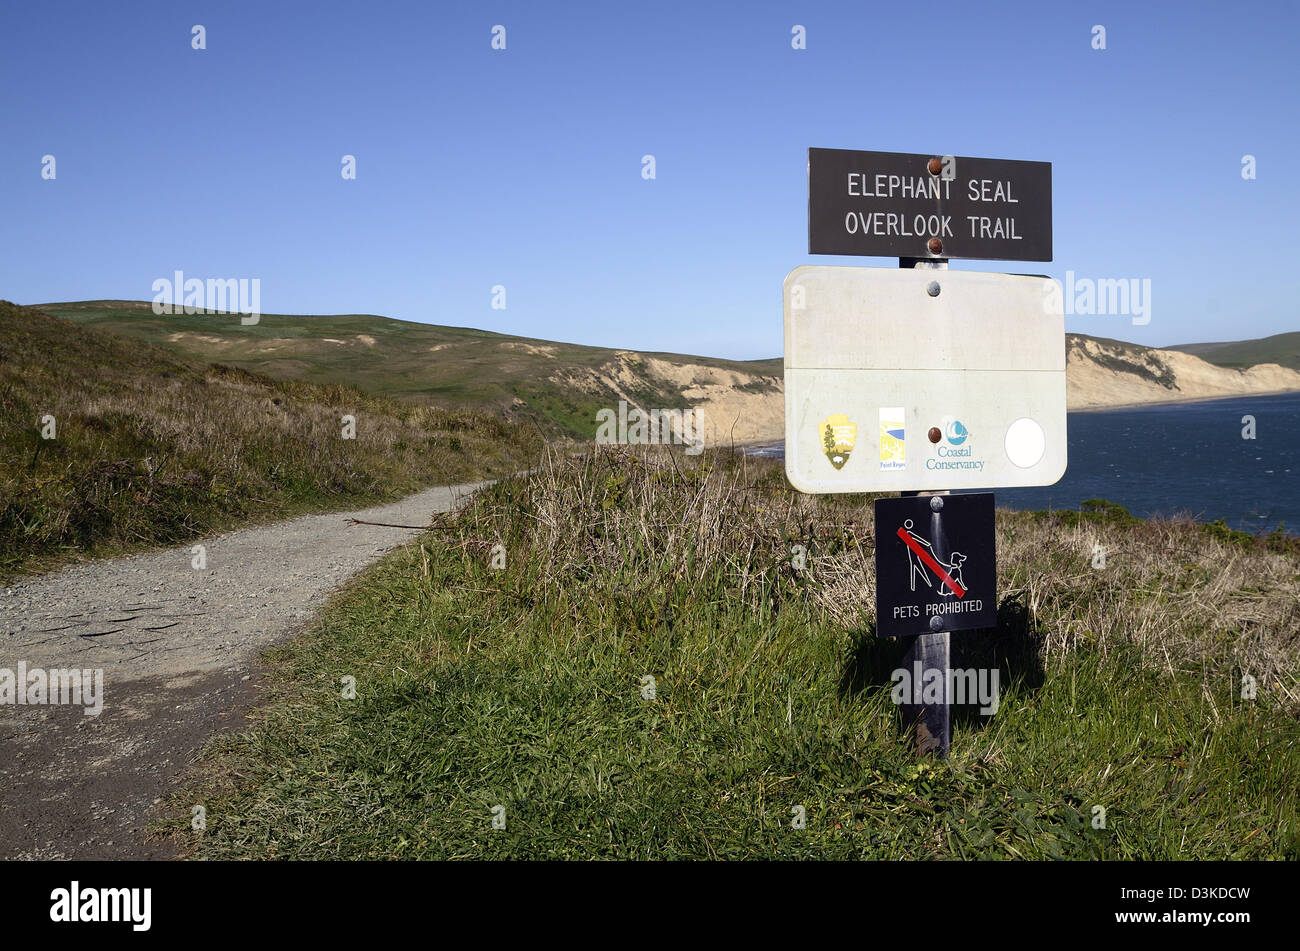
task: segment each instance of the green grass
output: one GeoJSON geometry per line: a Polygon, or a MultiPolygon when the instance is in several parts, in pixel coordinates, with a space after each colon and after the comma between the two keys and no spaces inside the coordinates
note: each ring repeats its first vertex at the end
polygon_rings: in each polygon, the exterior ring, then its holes
{"type": "Polygon", "coordinates": [[[53,566],[70,559],[108,555],[159,545],[176,544],[245,523],[395,499],[424,486],[470,481],[526,468],[542,448],[536,428],[505,422],[491,414],[403,404],[347,386],[278,381],[225,365],[207,365],[144,342],[0,301],[0,579],[53,566]],[[355,416],[355,439],[343,439],[342,416],[355,416]],[[53,418],[54,438],[44,439],[42,419],[53,418]]]}
{"type": "Polygon", "coordinates": [[[1259,339],[1231,342],[1183,345],[1168,348],[1194,354],[1211,363],[1226,367],[1243,368],[1262,363],[1274,363],[1300,371],[1300,331],[1279,334],[1259,339]]]}
{"type": "Polygon", "coordinates": [[[1023,513],[998,512],[1000,623],[995,631],[954,634],[954,666],[998,668],[1001,708],[990,718],[959,708],[950,759],[917,761],[904,739],[888,681],[901,647],[874,637],[870,560],[874,537],[869,497],[800,497],[786,488],[778,466],[708,453],[698,459],[606,452],[582,458],[553,458],[531,479],[506,481],[480,494],[452,528],[395,553],[343,590],[305,636],[271,652],[272,694],[247,733],[216,742],[190,786],[174,798],[171,831],[199,858],[694,858],[1300,858],[1294,590],[1300,574],[1297,555],[1240,547],[1189,526],[1108,517],[1067,527],[1023,513]],[[1111,550],[1110,569],[1096,572],[1087,561],[1098,540],[1111,550]],[[1241,670],[1258,676],[1258,699],[1240,699],[1241,670]],[[207,806],[206,832],[187,829],[193,803],[207,806]],[[810,551],[804,571],[789,561],[793,543],[810,551]],[[505,570],[489,566],[495,544],[506,548],[505,570]],[[344,677],[356,678],[356,699],[341,696],[344,677]],[[796,805],[806,810],[807,828],[791,828],[796,805]],[[496,806],[505,807],[505,830],[491,828],[496,806]],[[642,695],[647,674],[657,683],[653,700],[642,695]],[[1093,828],[1097,806],[1105,808],[1105,828],[1093,828]]]}
{"type": "MultiPolygon", "coordinates": [[[[1280,523],[1267,533],[1252,533],[1232,528],[1221,518],[1208,523],[1185,521],[1184,526],[1194,532],[1199,532],[1239,548],[1249,551],[1266,550],[1300,556],[1300,537],[1289,532],[1284,523],[1280,523]]],[[[1070,529],[1092,525],[1122,525],[1135,526],[1142,521],[1130,513],[1125,507],[1105,499],[1089,499],[1082,502],[1078,511],[1069,510],[1040,511],[1028,513],[1030,517],[1057,527],[1070,529]]]]}
{"type": "Polygon", "coordinates": [[[43,310],[72,321],[163,346],[192,358],[219,362],[276,378],[328,384],[346,382],[368,392],[403,401],[490,412],[538,425],[548,436],[593,439],[598,409],[617,406],[620,390],[650,408],[691,406],[683,392],[691,387],[648,371],[643,360],[654,357],[674,366],[740,373],[739,387],[754,393],[773,388],[782,373],[782,360],[738,361],[660,353],[622,355],[616,350],[508,335],[467,328],[417,323],[372,315],[262,315],[258,323],[244,326],[238,317],[197,314],[155,315],[147,302],[91,301],[41,305],[43,310]],[[614,377],[620,380],[618,391],[609,384],[614,377]]]}

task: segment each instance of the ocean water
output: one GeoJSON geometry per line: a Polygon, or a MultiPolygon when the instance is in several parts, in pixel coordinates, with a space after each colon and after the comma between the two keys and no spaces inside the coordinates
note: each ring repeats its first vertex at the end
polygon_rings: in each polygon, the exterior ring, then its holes
{"type": "MultiPolygon", "coordinates": [[[[1016,509],[1077,509],[1085,499],[1103,498],[1121,505],[1138,517],[1184,515],[1206,522],[1222,519],[1232,527],[1252,532],[1271,531],[1281,523],[1289,533],[1300,534],[1300,393],[1071,413],[1068,420],[1068,468],[1062,480],[1052,487],[993,489],[997,506],[1016,509]],[[1243,416],[1255,417],[1255,439],[1243,439],[1243,416]]],[[[780,458],[785,454],[780,444],[756,448],[756,454],[780,458]]]]}

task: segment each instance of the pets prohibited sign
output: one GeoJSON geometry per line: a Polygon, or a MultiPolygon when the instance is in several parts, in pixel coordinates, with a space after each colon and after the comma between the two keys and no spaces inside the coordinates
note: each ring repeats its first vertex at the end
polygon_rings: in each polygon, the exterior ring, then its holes
{"type": "Polygon", "coordinates": [[[994,627],[997,615],[993,493],[876,499],[875,504],[877,601],[877,635],[902,636],[994,627]]]}

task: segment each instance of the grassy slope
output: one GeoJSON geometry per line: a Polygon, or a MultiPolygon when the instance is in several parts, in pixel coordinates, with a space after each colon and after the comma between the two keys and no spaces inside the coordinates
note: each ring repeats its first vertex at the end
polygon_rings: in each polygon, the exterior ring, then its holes
{"type": "Polygon", "coordinates": [[[1300,371],[1300,332],[1290,332],[1258,339],[1232,342],[1180,345],[1167,348],[1193,354],[1213,364],[1228,367],[1245,367],[1262,363],[1274,363],[1300,371]]]}
{"type": "Polygon", "coordinates": [[[0,302],[0,578],[82,555],[102,555],[200,537],[247,521],[397,498],[420,487],[524,469],[541,447],[535,431],[477,413],[406,405],[346,387],[276,381],[236,369],[204,365],[144,342],[0,302]],[[343,414],[356,416],[356,439],[341,439],[343,414]],[[41,439],[40,420],[53,415],[57,438],[41,439]]]}
{"type": "MultiPolygon", "coordinates": [[[[622,392],[647,407],[675,407],[695,404],[684,392],[687,387],[641,370],[640,359],[653,356],[675,366],[690,364],[751,374],[759,391],[782,375],[782,360],[737,361],[663,353],[644,353],[621,361],[617,351],[453,327],[420,324],[371,315],[304,316],[264,315],[258,324],[245,327],[235,318],[206,315],[154,315],[148,302],[92,301],[43,305],[63,317],[144,339],[204,360],[215,360],[282,379],[300,379],[323,383],[347,382],[370,392],[410,401],[484,410],[534,422],[550,437],[593,438],[597,410],[616,405],[620,394],[595,376],[619,378],[622,392]]],[[[1110,370],[1133,374],[1174,390],[1174,376],[1150,348],[1101,337],[1070,334],[1066,346],[1075,348],[1088,338],[1103,346],[1091,359],[1110,370]]],[[[1300,367],[1300,351],[1291,355],[1277,337],[1225,346],[1230,349],[1205,355],[1213,362],[1235,365],[1267,360],[1300,367]]],[[[1300,350],[1300,334],[1292,336],[1292,350],[1300,350]]]]}
{"type": "Polygon", "coordinates": [[[1094,515],[998,512],[1000,621],[997,631],[954,635],[954,666],[998,666],[1002,708],[990,719],[959,711],[950,760],[918,763],[902,741],[888,685],[900,646],[873,636],[872,510],[866,497],[800,496],[786,486],[779,466],[708,453],[696,460],[602,452],[594,457],[551,459],[534,478],[504,482],[480,495],[449,532],[397,551],[338,596],[306,636],[273,652],[274,698],[246,735],[227,738],[210,752],[201,776],[175,798],[172,830],[201,858],[810,857],[1227,858],[1300,857],[1296,585],[1300,580],[1300,551],[1292,541],[1244,538],[1212,527],[1139,522],[1107,508],[1094,515]],[[207,806],[207,830],[198,837],[187,828],[192,803],[207,806]],[[1241,671],[1258,678],[1258,700],[1240,700],[1241,671]],[[807,570],[790,565],[791,544],[808,546],[807,570]],[[507,549],[505,570],[490,568],[490,545],[507,549]],[[1095,543],[1110,553],[1104,571],[1091,567],[1095,543]],[[806,807],[807,829],[790,828],[795,805],[806,807]],[[341,697],[341,677],[356,677],[357,698],[341,697]],[[505,806],[506,830],[490,826],[494,806],[505,806]],[[1106,809],[1106,829],[1093,828],[1094,806],[1106,809]],[[646,674],[658,683],[654,700],[641,693],[646,674]]]}
{"type": "MultiPolygon", "coordinates": [[[[149,304],[116,300],[42,305],[50,313],[157,343],[196,357],[264,373],[272,377],[326,383],[347,382],[374,393],[407,400],[436,402],[440,405],[504,412],[535,419],[548,433],[591,439],[597,409],[617,404],[613,391],[588,391],[551,379],[558,369],[596,370],[614,358],[614,350],[512,336],[471,329],[422,324],[369,315],[309,316],[263,315],[258,324],[243,326],[237,318],[207,315],[154,315],[149,304]],[[373,338],[373,345],[360,339],[362,335],[373,338]]],[[[780,377],[782,365],[780,358],[746,362],[655,353],[646,356],[780,377]]],[[[667,386],[633,394],[648,406],[687,406],[680,387],[667,386]]]]}

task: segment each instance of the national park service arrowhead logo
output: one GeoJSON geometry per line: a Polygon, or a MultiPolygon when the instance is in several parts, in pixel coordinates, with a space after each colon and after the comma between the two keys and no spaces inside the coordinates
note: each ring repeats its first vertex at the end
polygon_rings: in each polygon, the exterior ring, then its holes
{"type": "Polygon", "coordinates": [[[847,462],[856,440],[857,424],[851,421],[844,414],[835,414],[830,416],[819,425],[824,451],[828,459],[836,470],[842,469],[847,462]]]}

